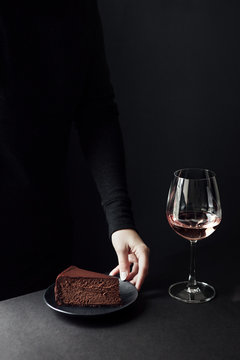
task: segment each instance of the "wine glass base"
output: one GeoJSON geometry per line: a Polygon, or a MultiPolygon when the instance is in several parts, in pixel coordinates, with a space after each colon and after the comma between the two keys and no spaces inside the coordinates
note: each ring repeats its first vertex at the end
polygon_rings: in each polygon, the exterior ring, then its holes
{"type": "Polygon", "coordinates": [[[188,283],[189,282],[185,281],[183,282],[179,282],[171,285],[168,290],[169,295],[175,299],[188,303],[203,303],[209,301],[214,298],[216,293],[214,288],[206,283],[202,282],[197,282],[197,283],[196,287],[192,288],[188,288],[188,283]]]}

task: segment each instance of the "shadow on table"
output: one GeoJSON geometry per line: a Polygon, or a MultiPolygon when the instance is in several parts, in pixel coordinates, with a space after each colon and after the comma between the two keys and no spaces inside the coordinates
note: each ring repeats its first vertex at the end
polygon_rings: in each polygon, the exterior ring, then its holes
{"type": "Polygon", "coordinates": [[[136,301],[132,304],[126,308],[122,309],[122,310],[107,314],[94,316],[82,316],[68,315],[60,313],[54,313],[58,318],[65,322],[77,324],[87,327],[98,327],[96,328],[117,326],[121,324],[130,322],[139,317],[145,311],[146,307],[146,299],[141,294],[136,301]]]}
{"type": "Polygon", "coordinates": [[[92,327],[99,327],[97,328],[106,327],[110,327],[117,326],[122,324],[131,322],[138,318],[148,309],[149,305],[149,300],[159,298],[167,297],[168,295],[164,288],[160,289],[150,289],[140,292],[138,298],[134,303],[127,307],[119,311],[107,314],[94,316],[82,316],[68,315],[60,313],[54,313],[58,318],[66,322],[77,324],[81,326],[92,327]]]}

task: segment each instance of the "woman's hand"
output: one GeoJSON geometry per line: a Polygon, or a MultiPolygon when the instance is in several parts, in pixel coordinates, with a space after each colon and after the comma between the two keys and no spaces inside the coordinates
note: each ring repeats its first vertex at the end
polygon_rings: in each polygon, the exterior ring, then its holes
{"type": "Polygon", "coordinates": [[[116,231],[112,235],[112,243],[117,255],[118,259],[118,266],[113,269],[110,273],[110,275],[114,276],[120,273],[121,280],[125,280],[129,281],[136,286],[137,290],[139,291],[148,272],[149,264],[149,248],[145,244],[136,231],[131,229],[124,229],[116,231]],[[131,271],[130,269],[130,265],[133,264],[131,271]]]}

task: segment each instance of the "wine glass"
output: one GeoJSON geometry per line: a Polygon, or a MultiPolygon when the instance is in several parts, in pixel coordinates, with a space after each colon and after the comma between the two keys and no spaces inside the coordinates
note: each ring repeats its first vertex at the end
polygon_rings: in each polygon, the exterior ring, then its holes
{"type": "Polygon", "coordinates": [[[207,169],[195,168],[186,168],[174,171],[174,177],[170,186],[167,202],[166,213],[167,219],[170,225],[177,234],[190,241],[191,254],[190,259],[190,269],[188,281],[179,282],[170,286],[168,291],[170,296],[176,299],[189,303],[201,303],[211,300],[215,295],[215,289],[210,285],[204,282],[200,282],[196,281],[195,261],[196,249],[196,245],[199,240],[207,237],[213,233],[221,221],[222,213],[218,188],[215,173],[207,169]]]}

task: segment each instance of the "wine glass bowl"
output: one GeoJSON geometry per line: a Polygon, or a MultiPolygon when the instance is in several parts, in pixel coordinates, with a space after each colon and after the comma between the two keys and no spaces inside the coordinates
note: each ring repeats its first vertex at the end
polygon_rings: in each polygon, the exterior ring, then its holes
{"type": "Polygon", "coordinates": [[[175,171],[174,176],[169,189],[166,211],[167,220],[174,231],[182,237],[190,241],[191,247],[190,270],[188,281],[181,282],[170,286],[169,291],[170,296],[182,301],[192,303],[197,303],[209,301],[215,296],[215,291],[213,287],[205,283],[196,281],[195,268],[195,259],[196,245],[198,241],[211,235],[220,223],[222,218],[222,213],[218,188],[215,173],[211,170],[196,168],[188,168],[175,171]]]}

